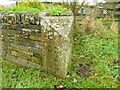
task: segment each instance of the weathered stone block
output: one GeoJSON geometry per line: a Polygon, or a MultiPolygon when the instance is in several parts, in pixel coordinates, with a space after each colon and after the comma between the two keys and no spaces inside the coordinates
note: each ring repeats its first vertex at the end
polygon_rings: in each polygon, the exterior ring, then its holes
{"type": "Polygon", "coordinates": [[[42,41],[42,38],[41,37],[37,37],[32,35],[30,35],[30,38],[31,40],[42,41]]]}
{"type": "Polygon", "coordinates": [[[32,62],[39,64],[40,62],[39,58],[33,57],[32,58],[32,62]]]}
{"type": "Polygon", "coordinates": [[[5,12],[0,12],[0,23],[3,23],[4,19],[3,21],[4,13],[5,12]]]}
{"type": "Polygon", "coordinates": [[[39,31],[40,30],[40,26],[36,25],[26,25],[27,27],[27,29],[37,29],[39,31]]]}
{"type": "Polygon", "coordinates": [[[17,53],[17,57],[27,60],[30,58],[31,58],[31,56],[27,54],[23,53],[19,51],[17,53]]]}
{"type": "Polygon", "coordinates": [[[42,42],[33,41],[33,42],[35,46],[33,47],[38,48],[42,48],[42,42]]]}
{"type": "Polygon", "coordinates": [[[14,28],[14,30],[18,30],[16,31],[21,30],[23,29],[21,28],[26,28],[28,27],[24,24],[16,24],[14,28]]]}
{"type": "Polygon", "coordinates": [[[32,53],[20,50],[13,48],[12,47],[11,54],[11,55],[21,58],[26,59],[24,60],[29,60],[31,58],[32,54],[32,53]],[[15,51],[14,52],[14,50],[15,50],[15,51]]]}
{"type": "Polygon", "coordinates": [[[8,34],[14,36],[21,35],[22,33],[22,32],[18,30],[8,29],[2,29],[2,34],[5,35],[3,34],[8,34]]]}
{"type": "Polygon", "coordinates": [[[71,28],[73,20],[73,17],[69,16],[71,17],[43,17],[41,20],[41,24],[42,28],[41,26],[42,34],[42,48],[43,46],[42,54],[43,58],[44,62],[43,60],[43,65],[46,71],[47,70],[49,72],[54,74],[59,77],[63,78],[65,77],[67,73],[67,69],[70,61],[71,55],[71,50],[72,44],[70,43],[71,41],[71,28]]]}
{"type": "Polygon", "coordinates": [[[38,16],[52,16],[52,14],[48,12],[43,12],[38,14],[40,15],[38,16]]]}
{"type": "Polygon", "coordinates": [[[7,22],[10,24],[15,24],[16,22],[16,15],[12,13],[10,15],[9,13],[7,20],[8,18],[7,22]]]}
{"type": "Polygon", "coordinates": [[[4,48],[3,50],[4,54],[11,54],[11,50],[7,48],[4,48]]]}
{"type": "Polygon", "coordinates": [[[10,13],[4,13],[3,16],[3,22],[6,23],[7,23],[8,18],[8,14],[10,13]]]}
{"type": "Polygon", "coordinates": [[[22,31],[29,32],[31,32],[33,30],[24,28],[23,27],[22,31]]]}
{"type": "Polygon", "coordinates": [[[38,53],[34,53],[33,56],[39,59],[39,64],[43,66],[42,54],[38,53]]]}
{"type": "Polygon", "coordinates": [[[30,21],[29,14],[25,14],[24,16],[24,20],[23,24],[30,24],[30,21]]]}
{"type": "Polygon", "coordinates": [[[3,24],[2,25],[2,29],[14,29],[15,25],[16,24],[11,24],[5,23],[3,24]]]}
{"type": "Polygon", "coordinates": [[[10,44],[13,49],[16,50],[23,50],[24,52],[24,50],[29,52],[30,51],[29,47],[21,45],[10,43],[12,44],[10,44]]]}
{"type": "Polygon", "coordinates": [[[26,54],[30,56],[33,56],[33,53],[24,51],[21,51],[21,52],[26,54]]]}
{"type": "Polygon", "coordinates": [[[38,14],[30,14],[30,23],[33,25],[39,25],[40,23],[40,19],[38,14]]]}
{"type": "Polygon", "coordinates": [[[11,51],[11,55],[16,56],[17,56],[17,52],[15,51],[11,51]]]}
{"type": "Polygon", "coordinates": [[[13,63],[15,63],[19,65],[27,67],[27,68],[34,67],[38,69],[41,67],[39,64],[36,64],[29,61],[27,61],[23,59],[14,57],[15,56],[10,55],[6,55],[6,57],[5,57],[7,61],[9,61],[13,63]]]}
{"type": "MultiPolygon", "coordinates": [[[[13,52],[17,52],[15,53],[20,52],[26,55],[33,56],[33,53],[31,52],[29,52],[25,50],[18,49],[10,47],[9,51],[10,49],[12,53],[13,52]]],[[[16,55],[17,57],[17,54],[16,55]]]]}
{"type": "Polygon", "coordinates": [[[63,16],[73,16],[73,15],[72,11],[67,11],[65,12],[64,12],[60,15],[63,16]]]}
{"type": "Polygon", "coordinates": [[[40,48],[30,47],[30,52],[37,53],[37,54],[41,54],[42,53],[42,49],[40,48]]]}
{"type": "Polygon", "coordinates": [[[20,19],[21,20],[20,14],[19,13],[15,13],[16,17],[16,24],[20,24],[21,23],[20,19]]]}

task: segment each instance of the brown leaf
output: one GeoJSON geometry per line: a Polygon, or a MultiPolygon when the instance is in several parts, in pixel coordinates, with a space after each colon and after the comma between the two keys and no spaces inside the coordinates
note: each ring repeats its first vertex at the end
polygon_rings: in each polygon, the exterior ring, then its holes
{"type": "Polygon", "coordinates": [[[63,88],[65,87],[59,84],[58,85],[54,85],[55,88],[63,88]]]}

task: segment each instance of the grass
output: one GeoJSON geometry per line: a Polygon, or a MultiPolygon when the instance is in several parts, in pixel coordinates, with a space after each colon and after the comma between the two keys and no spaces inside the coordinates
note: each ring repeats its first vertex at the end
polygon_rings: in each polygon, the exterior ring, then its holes
{"type": "Polygon", "coordinates": [[[26,5],[22,4],[24,5],[18,5],[7,8],[5,8],[1,7],[0,10],[2,12],[9,12],[16,13],[28,11],[32,13],[39,13],[44,12],[48,12],[55,16],[58,15],[59,15],[67,11],[68,11],[68,9],[60,5],[55,5],[51,4],[49,5],[41,4],[41,6],[37,7],[39,6],[33,7],[34,6],[29,7],[31,6],[24,4],[26,5]]]}
{"type": "MultiPolygon", "coordinates": [[[[63,79],[57,78],[50,74],[45,73],[39,70],[35,70],[34,68],[26,69],[28,68],[18,66],[9,62],[3,60],[2,71],[3,71],[2,76],[3,80],[2,81],[2,87],[7,88],[54,88],[54,85],[62,84],[60,85],[64,86],[70,86],[67,88],[116,88],[120,87],[119,85],[118,78],[118,53],[118,32],[116,28],[110,23],[103,23],[102,25],[98,24],[99,27],[92,28],[91,31],[85,31],[83,27],[81,31],[75,29],[74,40],[73,55],[71,72],[69,73],[65,79],[63,79]],[[84,75],[80,75],[76,73],[81,67],[85,67],[88,65],[90,66],[90,70],[89,73],[92,74],[88,77],[87,77],[84,75]],[[74,78],[78,80],[78,82],[73,82],[74,78]]],[[[114,24],[117,28],[117,23],[114,22],[114,24]]],[[[103,22],[98,22],[101,23],[103,22]]]]}

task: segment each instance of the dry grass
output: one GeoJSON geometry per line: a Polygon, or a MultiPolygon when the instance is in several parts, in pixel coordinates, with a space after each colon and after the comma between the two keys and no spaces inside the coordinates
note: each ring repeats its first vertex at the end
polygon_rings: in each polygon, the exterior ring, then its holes
{"type": "Polygon", "coordinates": [[[101,22],[97,20],[96,21],[97,16],[96,9],[93,10],[89,12],[89,16],[86,16],[83,20],[83,24],[81,26],[82,31],[84,31],[88,33],[95,32],[93,31],[103,28],[101,29],[105,28],[102,26],[105,26],[101,23],[103,22],[101,22]]]}
{"type": "Polygon", "coordinates": [[[111,24],[110,31],[115,32],[118,30],[118,22],[113,21],[111,24]]]}
{"type": "Polygon", "coordinates": [[[4,5],[0,5],[0,9],[5,9],[6,7],[4,5]]]}
{"type": "Polygon", "coordinates": [[[83,30],[90,33],[91,32],[92,32],[95,27],[95,21],[94,17],[88,16],[84,18],[82,26],[81,25],[82,30],[83,30]]]}
{"type": "Polygon", "coordinates": [[[103,20],[97,20],[96,16],[97,17],[96,15],[98,15],[94,13],[96,12],[94,11],[89,13],[91,14],[83,19],[83,23],[80,28],[81,28],[82,31],[84,31],[89,34],[89,33],[96,32],[99,30],[99,33],[93,33],[96,34],[103,34],[103,30],[107,31],[105,32],[111,31],[112,32],[116,32],[118,29],[118,22],[115,22],[114,17],[112,15],[110,16],[111,18],[110,17],[111,21],[109,24],[111,26],[109,27],[111,28],[107,29],[108,28],[108,24],[106,25],[104,24],[109,22],[104,21],[106,22],[104,22],[103,20]]]}

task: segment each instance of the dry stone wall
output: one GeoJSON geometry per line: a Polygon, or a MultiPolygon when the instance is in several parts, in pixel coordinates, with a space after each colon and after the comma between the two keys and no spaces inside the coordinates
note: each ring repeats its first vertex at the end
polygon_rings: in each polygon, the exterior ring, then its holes
{"type": "Polygon", "coordinates": [[[57,76],[63,78],[66,76],[67,72],[67,68],[69,64],[70,60],[71,52],[71,44],[70,35],[72,26],[73,18],[72,16],[42,16],[38,14],[32,14],[28,12],[20,13],[6,13],[0,12],[0,22],[2,34],[2,58],[6,60],[20,65],[28,67],[32,67],[33,66],[37,68],[40,67],[40,69],[41,69],[57,76]]]}

